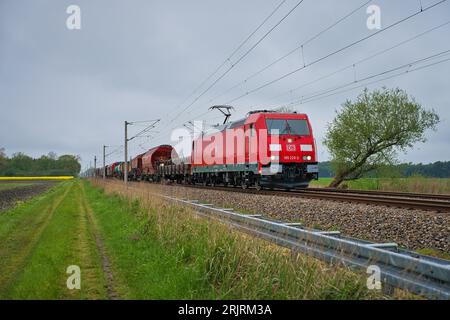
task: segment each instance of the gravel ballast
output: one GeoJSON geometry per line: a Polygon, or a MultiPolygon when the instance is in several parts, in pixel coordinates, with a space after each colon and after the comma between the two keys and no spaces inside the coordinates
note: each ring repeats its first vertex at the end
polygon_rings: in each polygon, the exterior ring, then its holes
{"type": "Polygon", "coordinates": [[[394,242],[403,247],[414,250],[425,248],[435,249],[450,254],[450,214],[371,205],[356,203],[347,203],[325,200],[269,195],[259,195],[246,193],[198,189],[172,185],[161,185],[142,183],[133,186],[145,187],[161,193],[178,197],[206,202],[219,206],[232,208],[243,213],[255,213],[280,220],[294,222],[301,222],[304,226],[324,230],[339,230],[344,235],[376,242],[394,242]]]}

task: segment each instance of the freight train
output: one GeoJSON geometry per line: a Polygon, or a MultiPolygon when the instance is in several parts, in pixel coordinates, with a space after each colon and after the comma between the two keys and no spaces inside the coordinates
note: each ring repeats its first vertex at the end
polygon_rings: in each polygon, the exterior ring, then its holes
{"type": "MultiPolygon", "coordinates": [[[[251,112],[243,119],[212,128],[209,132],[204,132],[192,142],[190,157],[180,160],[172,145],[161,145],[153,148],[145,153],[138,155],[128,163],[128,176],[130,180],[156,182],[167,181],[190,184],[217,185],[226,185],[239,186],[245,189],[252,186],[257,189],[266,188],[280,188],[287,189],[307,187],[312,179],[318,179],[318,164],[315,140],[310,122],[306,114],[290,113],[280,113],[264,110],[251,112]]],[[[123,178],[124,168],[124,162],[116,162],[104,168],[107,177],[123,178]]],[[[103,169],[99,169],[98,176],[103,175],[103,169]]]]}

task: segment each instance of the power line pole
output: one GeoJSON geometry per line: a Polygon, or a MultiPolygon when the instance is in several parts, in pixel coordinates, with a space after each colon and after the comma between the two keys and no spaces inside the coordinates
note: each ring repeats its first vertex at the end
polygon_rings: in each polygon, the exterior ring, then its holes
{"type": "Polygon", "coordinates": [[[106,147],[104,144],[103,149],[103,179],[107,178],[106,177],[106,158],[105,160],[106,156],[106,147]]]}
{"type": "Polygon", "coordinates": [[[128,182],[128,124],[129,124],[126,120],[125,123],[125,141],[124,147],[124,161],[125,159],[124,166],[124,181],[126,185],[128,182]]]}
{"type": "MultiPolygon", "coordinates": [[[[134,139],[139,137],[143,137],[144,134],[148,134],[149,133],[151,129],[155,128],[156,124],[161,120],[159,119],[155,120],[150,120],[142,121],[130,122],[126,121],[124,122],[125,126],[124,153],[125,162],[124,163],[124,181],[126,185],[128,182],[128,142],[132,141],[134,139]],[[130,138],[128,138],[128,126],[130,125],[141,124],[144,123],[151,123],[138,133],[130,138]]],[[[130,158],[130,162],[131,164],[131,160],[130,158]]]]}
{"type": "Polygon", "coordinates": [[[97,158],[98,157],[94,156],[94,178],[97,178],[97,170],[96,172],[97,166],[97,158]]]}

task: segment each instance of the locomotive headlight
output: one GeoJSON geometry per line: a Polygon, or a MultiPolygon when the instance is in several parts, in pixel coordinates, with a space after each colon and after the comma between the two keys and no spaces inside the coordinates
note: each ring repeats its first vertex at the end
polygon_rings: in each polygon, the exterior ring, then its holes
{"type": "Polygon", "coordinates": [[[271,157],[272,162],[273,161],[279,161],[279,156],[273,155],[271,157]]]}
{"type": "Polygon", "coordinates": [[[308,155],[309,156],[303,156],[303,160],[305,161],[309,161],[312,160],[312,157],[308,155]]]}
{"type": "Polygon", "coordinates": [[[288,139],[287,140],[288,143],[292,143],[294,141],[290,138],[288,139]]]}
{"type": "Polygon", "coordinates": [[[281,151],[281,144],[271,144],[269,145],[269,149],[272,153],[273,152],[281,151]]]}

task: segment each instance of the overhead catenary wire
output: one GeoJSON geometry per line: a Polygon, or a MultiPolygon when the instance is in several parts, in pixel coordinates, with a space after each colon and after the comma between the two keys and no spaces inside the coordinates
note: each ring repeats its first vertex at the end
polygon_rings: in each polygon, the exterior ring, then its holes
{"type": "Polygon", "coordinates": [[[274,96],[268,99],[268,101],[272,101],[285,95],[290,94],[298,90],[319,82],[330,77],[343,72],[353,67],[353,68],[360,64],[368,61],[383,54],[399,47],[403,45],[419,38],[434,31],[446,26],[450,25],[450,20],[446,22],[438,25],[416,35],[411,37],[385,49],[379,51],[344,67],[313,80],[274,96]]]}
{"type": "Polygon", "coordinates": [[[194,104],[216,84],[222,79],[239,63],[257,46],[283,21],[305,0],[301,0],[276,24],[265,34],[248,50],[220,76],[205,90],[198,96],[186,107],[177,115],[175,117],[171,122],[173,122],[177,117],[188,109],[194,104]]]}
{"type": "Polygon", "coordinates": [[[366,83],[340,91],[332,93],[315,98],[300,102],[297,105],[308,103],[319,100],[336,95],[354,90],[374,84],[379,82],[388,80],[401,76],[417,71],[437,65],[443,63],[450,61],[450,58],[449,58],[429,64],[427,65],[408,70],[380,79],[370,82],[366,83]]]}
{"type": "Polygon", "coordinates": [[[120,146],[119,146],[111,152],[105,155],[105,157],[108,157],[114,154],[120,154],[124,151],[122,151],[123,145],[122,145],[120,146]]]}
{"type": "MultiPolygon", "coordinates": [[[[330,94],[330,93],[344,88],[359,83],[378,77],[400,70],[407,68],[408,69],[399,73],[371,82],[367,84],[362,84],[350,89],[353,90],[371,84],[386,80],[391,79],[395,77],[416,71],[442,63],[446,62],[450,60],[450,58],[443,59],[439,61],[430,63],[426,65],[417,67],[411,70],[411,67],[429,60],[433,59],[450,54],[450,49],[431,55],[424,58],[413,61],[394,68],[389,69],[378,73],[367,76],[363,78],[340,85],[336,87],[327,89],[322,91],[313,93],[305,97],[305,96],[290,103],[281,106],[291,106],[298,105],[313,101],[318,100],[317,98],[322,97],[327,97],[338,93],[330,94]]],[[[339,91],[339,93],[345,92],[350,90],[344,91],[339,91]]]]}
{"type": "Polygon", "coordinates": [[[346,50],[362,42],[382,33],[395,27],[402,23],[407,21],[431,9],[436,7],[441,4],[442,4],[448,0],[441,0],[437,2],[414,13],[391,24],[371,34],[354,41],[349,44],[323,56],[313,61],[306,65],[289,72],[275,79],[265,83],[247,92],[229,100],[224,104],[231,104],[236,101],[251,94],[261,90],[290,76],[296,73],[320,62],[328,58],[346,50]]]}
{"type": "MultiPolygon", "coordinates": [[[[337,21],[326,28],[322,30],[310,38],[306,41],[303,43],[309,43],[317,38],[322,34],[334,27],[336,25],[343,21],[356,12],[362,7],[371,1],[365,1],[363,4],[354,9],[350,12],[341,18],[337,20],[337,21]]],[[[170,121],[171,123],[175,121],[177,117],[193,105],[195,101],[189,105],[180,113],[174,118],[170,121]]],[[[301,1],[289,12],[287,13],[289,14],[303,1],[301,1]]],[[[199,116],[197,116],[197,118],[207,113],[206,111],[205,113],[203,113],[199,116]]],[[[159,139],[159,136],[155,137],[159,139]]],[[[269,31],[270,33],[273,28],[269,31]]],[[[287,15],[285,15],[284,19],[287,15]]],[[[260,41],[262,41],[261,38],[260,41]]],[[[252,50],[252,48],[249,49],[252,50]]],[[[172,129],[174,128],[173,126],[172,129]]]]}
{"type": "Polygon", "coordinates": [[[235,89],[246,83],[253,78],[257,76],[270,68],[279,62],[285,59],[297,51],[301,49],[302,53],[303,65],[306,65],[304,58],[304,46],[310,43],[322,35],[350,17],[373,0],[368,0],[370,1],[365,1],[356,8],[351,10],[351,11],[327,27],[317,33],[302,43],[298,46],[288,52],[252,74],[240,82],[234,85],[223,92],[215,96],[209,100],[210,103],[230,92],[235,89]]]}
{"type": "MultiPolygon", "coordinates": [[[[256,29],[251,32],[237,47],[208,77],[204,80],[202,82],[199,86],[195,88],[193,92],[174,109],[178,109],[198,91],[208,81],[221,69],[228,63],[230,62],[232,57],[255,35],[267,22],[285,3],[288,0],[282,0],[270,13],[269,15],[264,18],[262,22],[258,25],[256,29]]],[[[171,123],[176,119],[173,119],[169,122],[171,123]]],[[[159,136],[155,137],[159,139],[159,136]]],[[[235,65],[238,63],[236,61],[235,65]]]]}
{"type": "Polygon", "coordinates": [[[221,69],[228,63],[230,62],[232,57],[253,37],[280,8],[287,0],[282,0],[270,13],[257,27],[257,28],[250,33],[233,51],[214,71],[210,74],[194,89],[190,95],[181,102],[177,108],[184,104],[188,100],[196,93],[221,69]]]}
{"type": "Polygon", "coordinates": [[[137,123],[151,123],[145,127],[145,128],[135,135],[128,139],[128,141],[130,141],[136,138],[140,137],[145,134],[150,132],[151,130],[151,129],[155,128],[157,123],[160,122],[160,119],[155,119],[157,120],[152,120],[133,122],[127,122],[127,124],[131,125],[137,123]]]}
{"type": "Polygon", "coordinates": [[[251,52],[271,33],[290,15],[294,12],[297,7],[305,1],[301,0],[292,8],[271,28],[254,44],[241,56],[240,56],[238,60],[232,64],[211,84],[203,91],[189,104],[170,121],[171,122],[175,121],[179,116],[191,107],[203,96],[212,88],[222,79],[251,52]]]}
{"type": "MultiPolygon", "coordinates": [[[[202,112],[201,114],[186,121],[183,123],[185,124],[189,122],[195,121],[197,119],[204,116],[205,115],[212,112],[210,111],[212,110],[207,110],[206,112],[202,112]]],[[[164,133],[165,132],[161,132],[161,133],[157,135],[152,139],[155,140],[161,137],[164,133]]],[[[176,125],[175,125],[166,130],[169,131],[174,129],[178,126],[176,125]]],[[[182,124],[181,126],[183,126],[182,124]]]]}
{"type": "MultiPolygon", "coordinates": [[[[355,45],[375,35],[380,33],[380,32],[393,27],[407,20],[408,20],[422,12],[426,11],[442,3],[446,2],[446,0],[442,0],[428,7],[422,9],[418,12],[399,21],[387,27],[386,28],[374,33],[369,36],[359,40],[355,43],[352,45],[355,45]]],[[[348,48],[346,47],[339,49],[339,53],[340,52],[344,50],[348,48]]],[[[313,63],[310,63],[304,66],[305,68],[311,65],[313,63]]],[[[208,112],[204,112],[199,116],[202,116],[206,114],[208,114],[208,112]]],[[[390,49],[388,49],[382,50],[385,52],[393,48],[392,46],[390,49]]],[[[412,38],[408,40],[401,43],[404,43],[412,40],[412,38]]],[[[322,60],[328,57],[327,55],[326,57],[323,57],[319,60],[322,60]]],[[[361,63],[364,59],[363,59],[355,63],[361,63]]],[[[412,71],[420,70],[417,68],[412,71]]],[[[244,96],[248,95],[250,93],[246,93],[244,96]]],[[[428,32],[431,30],[424,32],[423,34],[428,32]]],[[[363,79],[361,79],[357,81],[363,81],[363,79]]],[[[315,64],[319,61],[314,61],[315,64]]],[[[351,83],[354,85],[355,81],[351,83]]],[[[399,44],[395,46],[399,46],[401,44],[399,44]]],[[[381,55],[381,52],[377,53],[381,55]]],[[[170,122],[172,122],[176,119],[174,119],[170,122]]],[[[370,58],[374,56],[372,54],[372,56],[370,58]]],[[[447,23],[444,24],[448,24],[448,21],[447,23]]],[[[159,137],[160,135],[156,136],[159,137]]],[[[351,65],[354,66],[354,64],[351,65]]],[[[355,80],[357,80],[356,77],[355,80]]],[[[338,52],[334,53],[335,54],[338,52]]],[[[367,59],[369,58],[364,58],[367,59]]],[[[292,91],[291,89],[290,92],[292,91]]],[[[199,117],[198,115],[197,118],[199,117]]]]}

